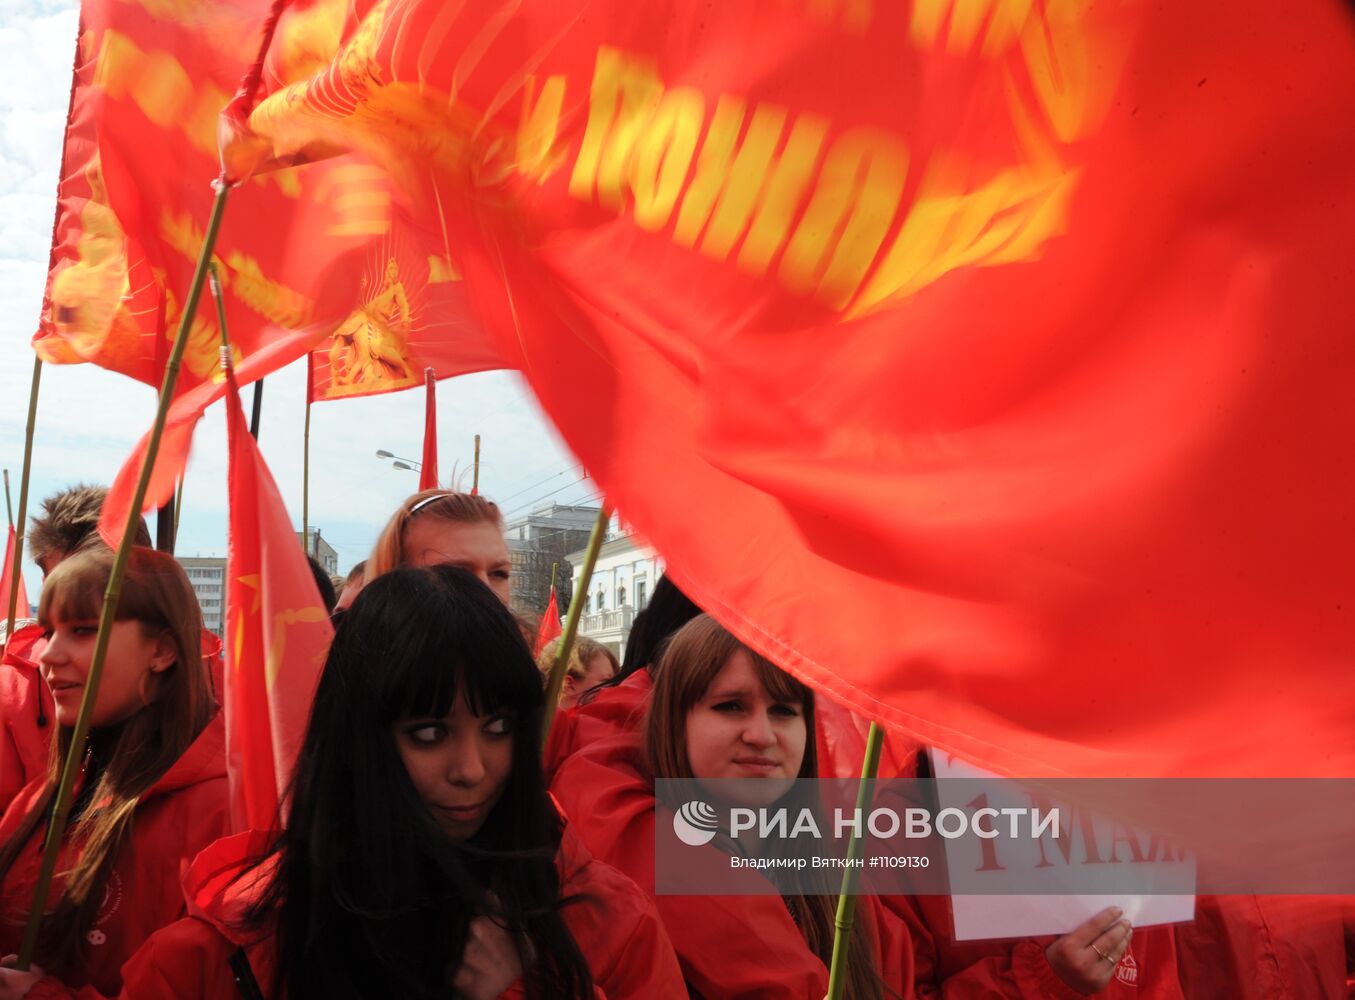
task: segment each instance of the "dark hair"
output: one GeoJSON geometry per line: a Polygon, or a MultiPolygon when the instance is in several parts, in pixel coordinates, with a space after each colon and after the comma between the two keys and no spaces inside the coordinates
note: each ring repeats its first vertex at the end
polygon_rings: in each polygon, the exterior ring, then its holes
{"type": "Polygon", "coordinates": [[[277,992],[291,1000],[380,996],[444,997],[467,940],[469,920],[477,914],[493,915],[519,940],[526,990],[530,997],[591,997],[593,984],[582,955],[560,916],[560,885],[554,862],[562,827],[546,792],[540,762],[541,682],[516,621],[497,596],[472,574],[457,567],[392,569],[366,585],[340,623],[317,689],[291,790],[289,820],[272,847],[277,869],[245,920],[249,926],[276,928],[277,992]],[[446,835],[419,798],[399,755],[393,730],[400,719],[442,717],[449,713],[459,691],[475,714],[502,712],[515,722],[512,770],[502,797],[472,840],[458,845],[446,835]]]}
{"type": "Polygon", "coordinates": [[[676,586],[666,574],[657,583],[649,603],[635,618],[628,638],[621,669],[610,681],[603,683],[602,687],[619,684],[637,670],[647,668],[653,673],[658,665],[667,641],[685,624],[704,612],[676,586]]]}
{"type": "Polygon", "coordinates": [[[308,555],[307,559],[321,599],[327,614],[333,612],[337,599],[334,587],[329,575],[315,558],[308,555]]]}

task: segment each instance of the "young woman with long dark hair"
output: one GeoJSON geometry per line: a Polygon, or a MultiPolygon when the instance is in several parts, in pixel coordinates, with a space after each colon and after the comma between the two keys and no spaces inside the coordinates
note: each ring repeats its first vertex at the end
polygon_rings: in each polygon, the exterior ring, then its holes
{"type": "Polygon", "coordinates": [[[315,697],[292,786],[287,825],[271,835],[245,834],[220,841],[198,858],[185,883],[198,914],[153,937],[125,970],[127,998],[265,997],[289,1000],[367,998],[592,998],[597,987],[610,999],[685,997],[674,954],[650,900],[616,870],[592,860],[553,806],[541,776],[539,730],[544,694],[530,652],[510,611],[467,570],[437,566],[390,570],[365,586],[338,627],[315,697]]]}

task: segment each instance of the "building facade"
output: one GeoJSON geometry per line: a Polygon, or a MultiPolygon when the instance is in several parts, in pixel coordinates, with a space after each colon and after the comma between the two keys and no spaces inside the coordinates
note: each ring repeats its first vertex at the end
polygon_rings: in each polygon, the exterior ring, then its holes
{"type": "MultiPolygon", "coordinates": [[[[645,608],[664,567],[662,559],[652,550],[638,543],[632,535],[625,533],[608,540],[601,546],[580,619],[580,633],[609,647],[620,659],[624,657],[627,639],[636,614],[645,608]]],[[[566,556],[573,567],[582,567],[585,551],[579,550],[566,556]]],[[[574,587],[578,587],[578,572],[576,568],[573,580],[574,587]]]]}
{"type": "MultiPolygon", "coordinates": [[[[308,529],[307,540],[310,544],[305,547],[307,553],[317,561],[328,575],[338,575],[338,552],[321,537],[321,528],[308,529]]],[[[299,544],[301,544],[302,535],[299,531],[296,535],[299,544]]]]}
{"type": "Polygon", "coordinates": [[[177,556],[177,560],[184,569],[196,595],[202,613],[204,627],[218,636],[223,635],[225,608],[225,585],[226,561],[225,557],[189,557],[177,556]]]}
{"type": "Polygon", "coordinates": [[[571,581],[573,570],[568,553],[585,548],[599,511],[598,506],[574,506],[546,503],[505,523],[505,535],[512,562],[513,610],[534,620],[543,613],[548,602],[553,564],[558,564],[557,582],[557,601],[563,615],[572,594],[571,581]]]}

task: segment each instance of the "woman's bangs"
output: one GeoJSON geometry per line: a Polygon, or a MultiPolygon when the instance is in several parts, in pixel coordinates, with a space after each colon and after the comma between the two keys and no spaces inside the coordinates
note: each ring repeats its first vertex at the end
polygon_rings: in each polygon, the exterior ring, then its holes
{"type": "Polygon", "coordinates": [[[54,570],[44,583],[39,602],[39,619],[46,624],[54,622],[97,621],[101,616],[108,574],[93,571],[84,558],[76,556],[66,560],[54,570]]]}
{"type": "Polygon", "coordinates": [[[480,717],[506,711],[524,716],[534,710],[543,700],[540,675],[515,629],[498,636],[498,629],[468,628],[452,615],[441,615],[442,621],[431,621],[415,655],[402,658],[402,662],[391,665],[384,687],[389,696],[392,721],[404,718],[444,718],[450,714],[459,691],[463,694],[470,712],[480,717]]]}
{"type": "Polygon", "coordinates": [[[514,628],[513,632],[498,636],[485,636],[500,641],[481,641],[476,648],[467,651],[476,657],[477,669],[465,671],[464,676],[466,700],[471,711],[480,716],[509,711],[520,716],[528,715],[545,703],[542,676],[532,660],[527,648],[514,628]]]}
{"type": "Polygon", "coordinates": [[[415,657],[398,657],[384,668],[378,665],[373,668],[387,670],[384,687],[387,714],[392,722],[402,719],[442,719],[451,713],[464,672],[458,656],[446,647],[439,648],[439,643],[430,641],[423,644],[423,648],[415,657]]]}
{"type": "Polygon", "coordinates": [[[749,654],[762,684],[771,698],[777,701],[804,705],[811,696],[809,688],[767,659],[749,650],[749,654]]]}

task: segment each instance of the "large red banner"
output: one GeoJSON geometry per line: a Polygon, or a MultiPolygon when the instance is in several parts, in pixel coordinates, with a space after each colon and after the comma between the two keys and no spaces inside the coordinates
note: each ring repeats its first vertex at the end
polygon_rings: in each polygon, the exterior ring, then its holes
{"type": "MultiPolygon", "coordinates": [[[[739,3],[444,4],[433,0],[384,0],[318,48],[314,77],[280,75],[250,124],[279,158],[348,150],[385,172],[416,259],[443,256],[496,339],[492,354],[522,368],[566,439],[627,518],[660,549],[681,586],[754,645],[854,708],[1005,773],[1354,775],[1355,479],[1348,248],[1355,233],[1355,134],[1332,124],[1355,119],[1355,18],[1335,0],[1282,5],[1195,0],[1177,4],[942,0],[739,3]]],[[[395,294],[377,312],[402,316],[395,294]]]]}
{"type": "Polygon", "coordinates": [[[389,170],[432,243],[444,245],[506,357],[515,351],[548,413],[620,510],[660,549],[681,586],[757,647],[853,707],[1003,772],[1104,774],[1355,774],[1355,615],[1355,473],[1348,253],[1355,226],[1355,135],[1332,124],[1355,119],[1355,20],[1342,4],[1029,2],[627,3],[446,5],[435,0],[387,0],[373,7],[327,68],[264,101],[250,121],[277,157],[323,148],[357,150],[389,170]]]}

